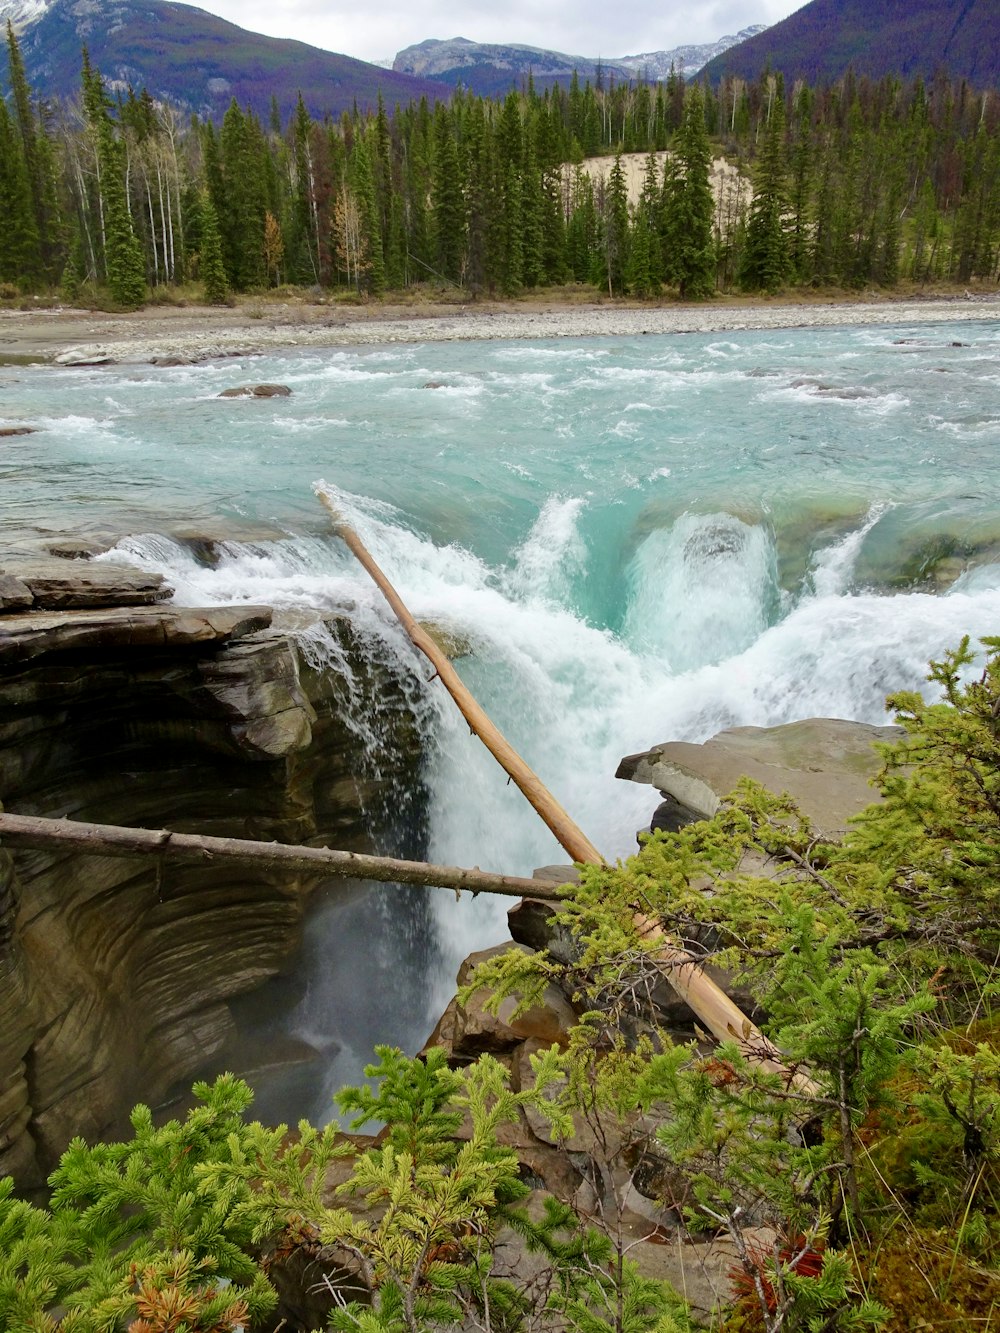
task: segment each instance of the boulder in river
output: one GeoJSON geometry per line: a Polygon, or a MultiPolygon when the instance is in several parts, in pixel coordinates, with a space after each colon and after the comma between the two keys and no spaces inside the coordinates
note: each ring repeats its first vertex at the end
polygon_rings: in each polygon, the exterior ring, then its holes
{"type": "Polygon", "coordinates": [[[616,777],[636,782],[650,784],[700,818],[712,818],[725,797],[743,776],[751,777],[776,794],[787,792],[811,821],[819,836],[838,838],[846,829],[849,818],[877,797],[870,784],[879,767],[879,758],[872,746],[877,742],[894,742],[902,736],[901,727],[878,727],[841,719],[815,718],[769,728],[739,727],[723,731],[701,745],[673,741],[622,759],[616,777]]]}
{"type": "Polygon", "coordinates": [[[286,397],[291,396],[291,389],[287,386],[279,384],[259,384],[234,387],[221,391],[218,397],[223,398],[239,398],[243,397],[264,398],[286,397]]]}

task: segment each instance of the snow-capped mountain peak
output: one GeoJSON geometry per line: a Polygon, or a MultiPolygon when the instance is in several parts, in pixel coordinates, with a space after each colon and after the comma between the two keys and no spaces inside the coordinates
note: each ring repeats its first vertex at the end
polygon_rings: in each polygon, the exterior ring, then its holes
{"type": "Polygon", "coordinates": [[[34,23],[43,16],[51,4],[53,0],[0,0],[0,24],[4,29],[9,20],[18,34],[34,23]]]}

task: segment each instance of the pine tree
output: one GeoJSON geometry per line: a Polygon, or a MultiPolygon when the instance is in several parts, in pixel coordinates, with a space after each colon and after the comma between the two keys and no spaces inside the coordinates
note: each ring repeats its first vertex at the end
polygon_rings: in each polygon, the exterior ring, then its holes
{"type": "Polygon", "coordinates": [[[665,270],[669,281],[676,285],[682,299],[705,299],[715,291],[714,200],[710,183],[711,153],[704,117],[704,104],[700,88],[694,86],[686,94],[682,123],[677,139],[676,163],[665,198],[665,229],[669,239],[669,251],[665,258],[665,270]]]}
{"type": "Polygon", "coordinates": [[[373,295],[382,295],[386,285],[385,263],[369,146],[366,137],[359,134],[355,142],[352,164],[354,195],[358,209],[363,251],[366,258],[361,271],[363,289],[373,295]]]}
{"type": "Polygon", "coordinates": [[[228,294],[228,286],[223,258],[221,238],[216,211],[207,188],[201,195],[200,206],[200,274],[205,292],[205,299],[208,304],[216,305],[225,304],[228,294]]]}
{"type": "Polygon", "coordinates": [[[739,270],[739,281],[744,290],[777,292],[785,282],[791,269],[785,218],[787,207],[787,181],[784,98],[778,80],[772,79],[769,86],[770,111],[763,148],[754,181],[754,198],[751,206],[739,270]]]}
{"type": "Polygon", "coordinates": [[[124,309],[136,309],[144,303],[147,294],[143,251],[132,225],[125,185],[125,146],[116,133],[101,75],[90,66],[89,57],[85,49],[83,72],[84,105],[88,120],[96,138],[104,235],[105,274],[109,290],[114,301],[124,309]]]}
{"type": "Polygon", "coordinates": [[[627,190],[620,154],[617,154],[608,178],[604,201],[602,250],[603,268],[603,283],[611,296],[621,295],[625,290],[628,267],[629,217],[627,190]]]}
{"type": "Polygon", "coordinates": [[[28,174],[20,139],[8,114],[5,102],[0,97],[0,280],[29,288],[39,275],[40,263],[37,231],[35,225],[28,174]]]}
{"type": "Polygon", "coordinates": [[[434,117],[434,144],[432,224],[435,241],[435,260],[438,271],[445,277],[456,283],[461,279],[466,240],[465,204],[453,117],[443,103],[437,103],[434,117]]]}

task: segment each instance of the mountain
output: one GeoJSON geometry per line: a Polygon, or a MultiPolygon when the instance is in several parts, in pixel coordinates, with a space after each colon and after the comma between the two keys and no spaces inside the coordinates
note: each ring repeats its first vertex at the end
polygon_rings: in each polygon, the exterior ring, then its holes
{"type": "Polygon", "coordinates": [[[159,0],[0,0],[0,20],[10,17],[20,29],[20,42],[29,79],[37,93],[47,98],[69,97],[79,89],[82,45],[88,46],[91,59],[112,89],[147,88],[154,98],[174,104],[182,111],[219,120],[234,96],[241,106],[249,105],[266,121],[274,94],[283,117],[290,114],[300,90],[312,116],[319,118],[358,106],[374,106],[379,89],[389,107],[425,96],[433,100],[450,97],[450,86],[400,74],[298,42],[253,34],[193,6],[159,0]]]}
{"type": "Polygon", "coordinates": [[[753,81],[768,67],[783,73],[787,81],[802,78],[811,83],[838,79],[851,66],[856,73],[878,78],[886,74],[929,78],[942,69],[954,77],[963,77],[979,88],[1000,83],[1000,20],[997,0],[813,0],[788,18],[712,60],[703,72],[714,82],[729,74],[753,81]]]}
{"type": "Polygon", "coordinates": [[[575,70],[582,81],[595,78],[599,67],[604,77],[622,81],[642,76],[653,80],[667,78],[672,67],[686,78],[694,77],[709,60],[746,38],[765,31],[765,25],[754,25],[735,35],[724,37],[711,44],[693,45],[612,59],[579,56],[526,45],[477,43],[461,37],[446,40],[430,39],[399,51],[391,67],[397,72],[467,87],[483,95],[502,94],[526,80],[529,74],[538,88],[559,84],[568,85],[575,70]]]}
{"type": "Polygon", "coordinates": [[[626,82],[635,77],[634,72],[618,62],[571,55],[526,45],[484,44],[457,37],[449,40],[429,39],[400,51],[396,56],[392,67],[395,72],[464,86],[483,96],[503,95],[513,87],[520,87],[530,74],[536,86],[541,89],[557,84],[569,84],[575,70],[582,81],[593,78],[599,63],[605,77],[626,82]]]}
{"type": "Polygon", "coordinates": [[[5,4],[0,2],[0,20],[5,28],[8,19],[12,24],[15,32],[20,33],[26,27],[42,16],[48,7],[51,0],[6,0],[5,4]]]}
{"type": "Polygon", "coordinates": [[[649,78],[659,80],[667,78],[672,67],[687,80],[697,76],[707,63],[734,46],[766,31],[769,25],[755,23],[733,35],[723,36],[713,43],[684,45],[668,50],[621,57],[615,62],[649,78]]]}

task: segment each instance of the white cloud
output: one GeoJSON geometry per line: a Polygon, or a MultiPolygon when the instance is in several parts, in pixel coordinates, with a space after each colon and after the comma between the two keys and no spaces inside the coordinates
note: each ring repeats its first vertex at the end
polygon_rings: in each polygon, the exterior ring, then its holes
{"type": "Polygon", "coordinates": [[[584,56],[606,58],[674,47],[679,44],[710,41],[756,22],[774,23],[802,5],[790,0],[710,0],[696,8],[666,7],[661,0],[634,0],[625,11],[608,5],[606,0],[552,0],[540,7],[536,0],[510,0],[501,11],[495,0],[468,0],[459,6],[438,0],[384,0],[378,5],[330,4],[320,0],[291,0],[278,6],[252,0],[201,0],[202,7],[250,30],[301,40],[330,50],[369,60],[392,57],[399,49],[429,38],[465,37],[480,42],[524,43],[584,56]]]}

